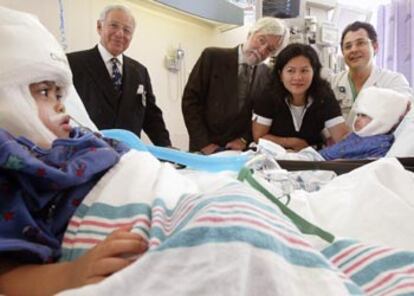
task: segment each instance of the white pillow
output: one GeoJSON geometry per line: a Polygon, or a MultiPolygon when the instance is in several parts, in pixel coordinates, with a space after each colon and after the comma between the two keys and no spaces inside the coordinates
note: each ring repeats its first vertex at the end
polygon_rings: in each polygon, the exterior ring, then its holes
{"type": "Polygon", "coordinates": [[[75,125],[81,125],[88,128],[93,131],[98,131],[97,127],[92,121],[89,116],[84,105],[76,91],[73,85],[70,85],[68,91],[68,95],[65,101],[66,113],[76,120],[75,125]]]}
{"type": "Polygon", "coordinates": [[[388,157],[414,157],[414,106],[411,106],[411,110],[407,114],[397,128],[394,133],[395,141],[386,155],[388,157]]]}

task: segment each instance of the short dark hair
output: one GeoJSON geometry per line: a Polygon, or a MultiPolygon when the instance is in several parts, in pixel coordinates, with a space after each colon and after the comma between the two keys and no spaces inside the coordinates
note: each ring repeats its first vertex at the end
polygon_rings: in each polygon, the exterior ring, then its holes
{"type": "Polygon", "coordinates": [[[322,78],[320,73],[322,66],[315,50],[311,46],[298,43],[292,43],[285,47],[276,57],[274,62],[273,77],[272,82],[275,93],[282,98],[289,97],[290,93],[284,86],[281,80],[281,74],[283,69],[290,60],[297,57],[302,56],[308,59],[311,65],[313,72],[313,77],[311,85],[307,91],[307,95],[312,97],[316,101],[322,100],[328,96],[332,95],[330,85],[326,80],[322,78]]]}
{"type": "Polygon", "coordinates": [[[374,27],[369,23],[365,22],[355,21],[347,26],[344,30],[341,37],[341,48],[343,48],[343,44],[344,38],[347,33],[351,31],[354,32],[360,29],[364,29],[367,33],[369,38],[372,42],[376,43],[378,39],[377,37],[377,33],[374,27]]]}

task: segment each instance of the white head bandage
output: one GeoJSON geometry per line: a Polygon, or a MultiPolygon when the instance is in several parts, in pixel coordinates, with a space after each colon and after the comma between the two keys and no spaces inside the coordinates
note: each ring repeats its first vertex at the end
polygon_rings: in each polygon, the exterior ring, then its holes
{"type": "Polygon", "coordinates": [[[375,87],[369,87],[361,90],[355,103],[355,112],[367,115],[373,119],[368,124],[359,131],[355,131],[355,123],[357,116],[354,120],[352,127],[354,132],[358,135],[362,137],[370,136],[388,133],[399,121],[407,109],[409,101],[409,97],[408,97],[390,89],[379,88],[375,87]]]}
{"type": "Polygon", "coordinates": [[[39,144],[49,144],[57,137],[39,120],[37,105],[29,90],[29,84],[45,81],[53,81],[62,89],[63,99],[65,96],[68,88],[72,83],[72,75],[64,51],[56,40],[35,17],[31,15],[0,7],[0,40],[2,40],[0,48],[0,127],[6,129],[15,136],[24,136],[39,144]]]}

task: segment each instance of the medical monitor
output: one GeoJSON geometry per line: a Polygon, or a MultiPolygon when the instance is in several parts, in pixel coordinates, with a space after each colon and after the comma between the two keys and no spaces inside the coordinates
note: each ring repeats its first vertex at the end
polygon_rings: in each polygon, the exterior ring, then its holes
{"type": "Polygon", "coordinates": [[[299,16],[300,10],[300,0],[262,0],[262,16],[269,16],[281,18],[294,18],[299,16]]]}

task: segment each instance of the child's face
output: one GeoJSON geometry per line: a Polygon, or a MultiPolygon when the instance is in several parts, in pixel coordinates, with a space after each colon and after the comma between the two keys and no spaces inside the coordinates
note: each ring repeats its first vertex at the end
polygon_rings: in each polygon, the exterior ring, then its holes
{"type": "Polygon", "coordinates": [[[372,121],[372,118],[365,114],[359,113],[358,112],[354,125],[354,129],[355,131],[359,131],[369,123],[372,121]]]}
{"type": "Polygon", "coordinates": [[[69,116],[65,114],[64,106],[61,100],[62,94],[61,90],[54,82],[48,81],[42,81],[44,82],[34,83],[29,86],[31,94],[34,98],[36,102],[38,109],[38,114],[40,119],[47,128],[59,138],[68,138],[71,128],[69,124],[70,118],[69,116]]]}

